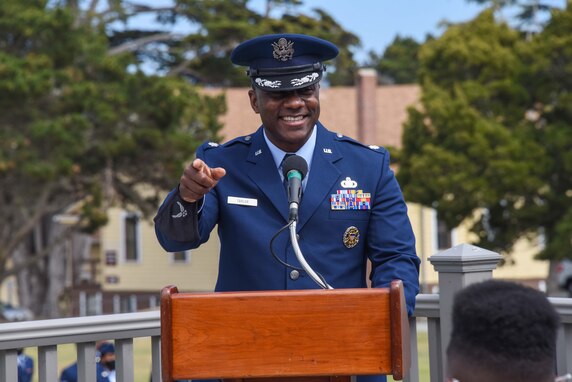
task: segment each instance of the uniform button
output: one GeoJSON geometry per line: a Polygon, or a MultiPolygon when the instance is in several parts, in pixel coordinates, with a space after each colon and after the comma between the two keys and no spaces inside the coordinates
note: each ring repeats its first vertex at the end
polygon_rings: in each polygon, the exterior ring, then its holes
{"type": "Polygon", "coordinates": [[[293,280],[297,280],[299,278],[300,274],[298,270],[292,270],[290,273],[290,278],[293,280]]]}

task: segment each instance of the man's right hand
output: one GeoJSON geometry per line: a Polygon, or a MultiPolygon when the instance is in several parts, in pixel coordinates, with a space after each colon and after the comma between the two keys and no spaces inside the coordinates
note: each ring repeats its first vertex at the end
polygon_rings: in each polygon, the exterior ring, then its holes
{"type": "Polygon", "coordinates": [[[181,198],[187,202],[194,202],[200,199],[211,190],[226,173],[225,169],[221,167],[214,168],[210,168],[205,162],[200,159],[195,159],[184,171],[180,180],[179,191],[181,198]]]}

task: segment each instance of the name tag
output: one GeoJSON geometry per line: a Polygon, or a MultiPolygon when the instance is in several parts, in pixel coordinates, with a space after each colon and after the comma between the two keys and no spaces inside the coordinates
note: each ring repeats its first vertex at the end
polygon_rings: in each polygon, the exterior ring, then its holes
{"type": "Polygon", "coordinates": [[[257,199],[239,197],[229,196],[226,203],[231,204],[247,206],[255,207],[259,204],[258,203],[257,199]]]}

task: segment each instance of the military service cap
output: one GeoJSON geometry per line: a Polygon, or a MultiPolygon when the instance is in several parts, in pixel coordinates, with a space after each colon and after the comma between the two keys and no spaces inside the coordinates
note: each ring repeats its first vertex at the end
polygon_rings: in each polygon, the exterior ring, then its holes
{"type": "Polygon", "coordinates": [[[99,348],[99,351],[101,355],[107,354],[110,353],[115,353],[115,349],[113,344],[108,342],[104,342],[106,343],[101,344],[99,348]]]}
{"type": "Polygon", "coordinates": [[[260,36],[243,42],[234,49],[231,55],[231,61],[235,64],[249,67],[247,74],[251,77],[253,86],[266,91],[290,91],[312,85],[319,82],[325,69],[323,62],[337,56],[339,51],[335,45],[328,41],[310,36],[298,34],[276,34],[260,36]]]}

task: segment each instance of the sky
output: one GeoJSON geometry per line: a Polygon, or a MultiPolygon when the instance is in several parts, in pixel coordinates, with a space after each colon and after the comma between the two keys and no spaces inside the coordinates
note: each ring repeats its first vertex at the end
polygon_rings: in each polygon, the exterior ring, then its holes
{"type": "MultiPolygon", "coordinates": [[[[373,50],[380,55],[398,34],[402,37],[411,37],[422,43],[428,33],[438,37],[445,30],[438,25],[444,20],[454,23],[468,21],[474,17],[486,7],[464,0],[304,0],[304,10],[308,11],[314,8],[320,8],[326,10],[345,29],[357,35],[361,39],[363,47],[356,54],[355,58],[359,62],[366,58],[369,51],[373,50]]],[[[543,2],[555,6],[564,7],[567,0],[544,0],[543,2]]],[[[251,0],[252,8],[257,9],[264,9],[265,0],[251,0]]]]}
{"type": "MultiPolygon", "coordinates": [[[[444,29],[440,24],[443,20],[449,23],[457,23],[471,20],[486,7],[465,0],[303,0],[304,5],[299,10],[304,13],[310,13],[313,8],[320,8],[326,11],[345,29],[357,35],[362,42],[362,46],[359,50],[354,52],[356,61],[361,63],[368,58],[368,52],[372,50],[381,55],[385,49],[394,39],[396,35],[413,38],[419,42],[423,42],[428,34],[438,37],[443,33],[444,29]]],[[[250,0],[249,5],[252,9],[257,10],[262,13],[265,8],[266,0],[250,0]]],[[[544,3],[561,8],[565,7],[566,0],[541,0],[544,3]]],[[[140,0],[138,1],[158,6],[171,3],[173,0],[140,0]]],[[[178,28],[189,30],[188,26],[182,25],[175,28],[171,31],[176,33],[178,28]]]]}
{"type": "MultiPolygon", "coordinates": [[[[314,8],[321,8],[328,12],[345,29],[357,35],[362,42],[362,48],[357,52],[355,57],[359,62],[366,58],[368,53],[371,49],[380,55],[398,34],[402,37],[411,37],[420,42],[424,41],[427,33],[438,35],[443,32],[439,25],[440,21],[445,19],[451,22],[460,22],[469,20],[478,14],[484,7],[462,0],[305,0],[303,9],[309,11],[314,8]]],[[[253,8],[261,6],[266,0],[251,0],[253,8]]]]}

